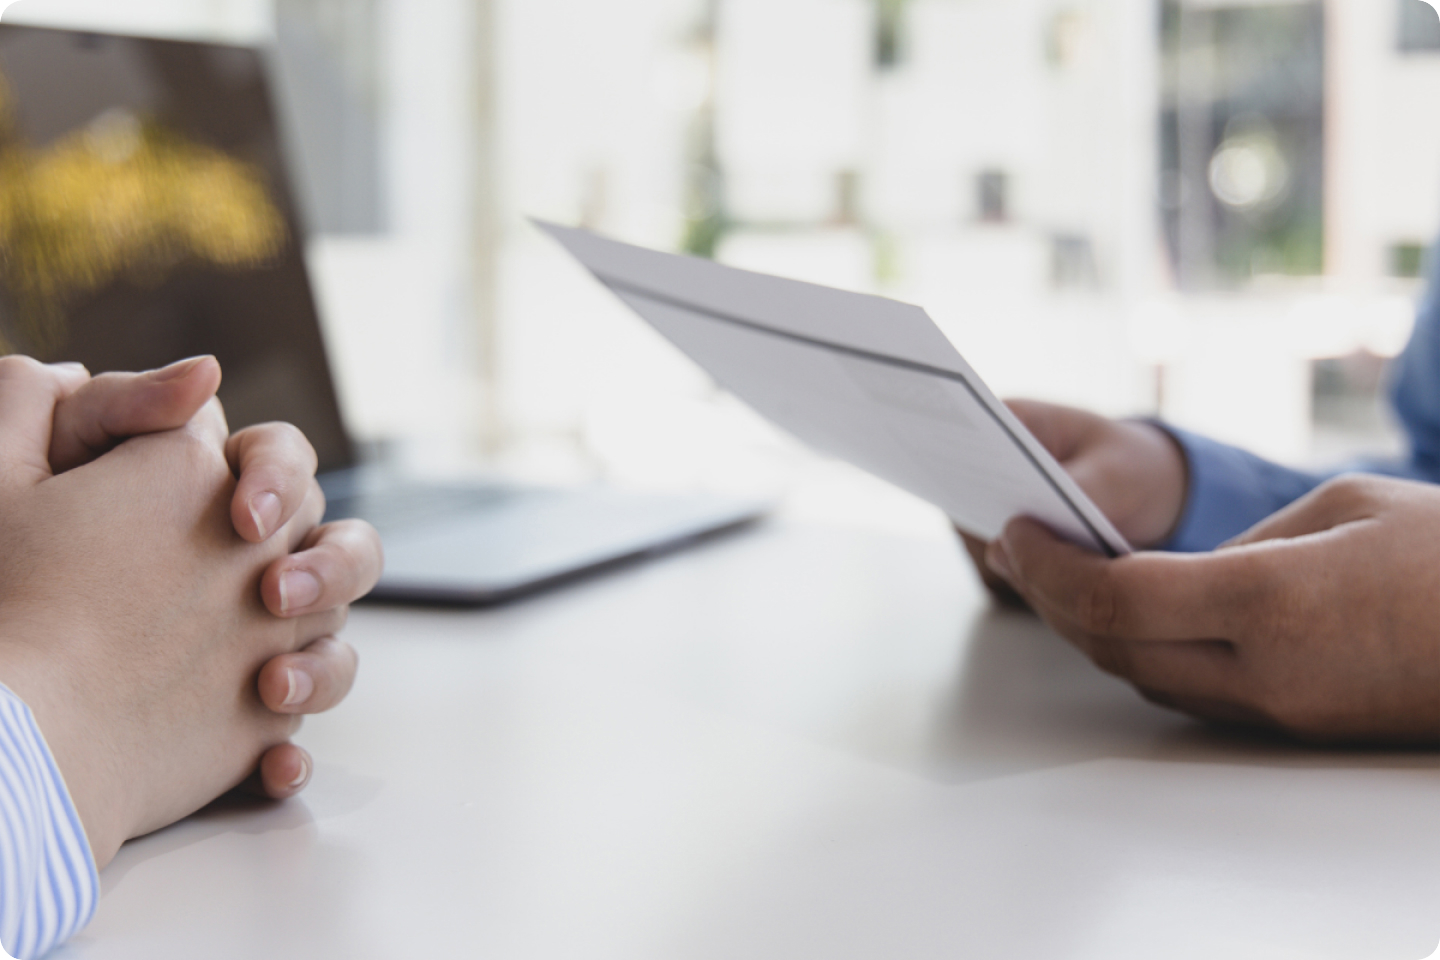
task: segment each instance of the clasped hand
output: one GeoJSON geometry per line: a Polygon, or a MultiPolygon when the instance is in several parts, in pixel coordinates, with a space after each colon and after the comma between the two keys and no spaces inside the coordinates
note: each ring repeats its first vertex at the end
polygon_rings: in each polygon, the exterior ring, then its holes
{"type": "Polygon", "coordinates": [[[109,861],[124,841],[176,821],[240,784],[279,799],[302,790],[312,772],[309,755],[289,742],[302,714],[323,712],[341,701],[354,681],[357,657],[337,636],[351,602],[374,587],[383,561],[377,535],[366,524],[350,521],[318,527],[325,502],[314,479],[315,451],[294,427],[267,424],[230,435],[215,394],[222,373],[213,358],[196,358],[150,374],[91,376],[78,365],[44,366],[22,357],[0,357],[0,660],[0,678],[30,704],[62,771],[100,867],[109,861]]]}
{"type": "MultiPolygon", "coordinates": [[[[1356,474],[1333,480],[1213,553],[1188,555],[1147,552],[1109,561],[1064,542],[1034,521],[1016,520],[995,544],[968,543],[991,587],[1010,589],[1105,671],[1126,680],[1153,702],[1208,720],[1273,728],[1303,739],[1330,742],[1440,743],[1440,490],[1429,485],[1356,474]]],[[[1158,543],[1177,522],[1185,500],[1185,460],[1177,444],[1156,425],[1112,422],[1073,409],[1018,402],[1013,408],[1134,544],[1158,543]]]]}

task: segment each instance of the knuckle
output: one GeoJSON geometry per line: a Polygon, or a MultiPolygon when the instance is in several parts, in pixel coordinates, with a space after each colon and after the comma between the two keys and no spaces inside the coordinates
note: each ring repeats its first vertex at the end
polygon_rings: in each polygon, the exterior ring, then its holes
{"type": "Polygon", "coordinates": [[[307,651],[324,664],[333,663],[333,645],[335,636],[343,630],[348,620],[349,605],[340,605],[315,615],[312,623],[306,624],[301,627],[308,635],[304,639],[307,651]],[[312,639],[319,634],[320,640],[312,639]]]}
{"type": "Polygon", "coordinates": [[[1123,678],[1128,676],[1130,672],[1130,658],[1122,645],[1114,643],[1098,643],[1091,646],[1090,657],[1093,663],[1102,671],[1112,676],[1123,678]]]}
{"type": "Polygon", "coordinates": [[[317,521],[323,517],[328,507],[328,500],[319,482],[312,477],[309,483],[307,491],[307,499],[313,502],[317,511],[317,521]]]}
{"type": "Polygon", "coordinates": [[[194,417],[178,430],[174,432],[205,448],[220,459],[225,460],[225,445],[222,439],[228,432],[223,416],[218,412],[218,408],[207,405],[201,408],[194,417]]]}
{"type": "Polygon", "coordinates": [[[208,467],[218,464],[223,466],[226,473],[231,473],[222,453],[201,429],[188,428],[177,431],[174,438],[177,452],[188,461],[208,467]]]}
{"type": "Polygon", "coordinates": [[[1277,684],[1266,690],[1255,705],[1256,713],[1275,729],[1291,735],[1302,736],[1320,729],[1324,720],[1324,713],[1315,700],[1293,686],[1277,684]]]}
{"type": "Polygon", "coordinates": [[[307,549],[315,545],[315,540],[307,539],[321,525],[326,507],[325,498],[312,479],[303,489],[303,493],[294,492],[287,496],[282,491],[282,496],[292,508],[288,525],[296,534],[307,549]]]}
{"type": "Polygon", "coordinates": [[[1374,501],[1376,490],[1376,483],[1374,478],[1356,474],[1350,474],[1328,481],[1321,489],[1318,496],[1327,505],[1342,509],[1352,509],[1364,507],[1374,501]]]}
{"type": "Polygon", "coordinates": [[[356,519],[349,522],[354,533],[359,541],[369,546],[372,551],[378,553],[383,550],[382,539],[378,531],[372,524],[364,520],[356,519]]]}
{"type": "Polygon", "coordinates": [[[288,422],[276,421],[264,425],[264,429],[270,431],[274,436],[278,440],[306,451],[313,452],[313,448],[305,434],[296,426],[288,422]]]}
{"type": "Polygon", "coordinates": [[[334,674],[342,679],[353,676],[358,665],[358,655],[353,646],[342,640],[336,635],[332,635],[317,643],[318,648],[333,669],[334,674]]]}
{"type": "Polygon", "coordinates": [[[307,457],[313,457],[314,449],[307,437],[299,428],[288,422],[276,421],[263,424],[250,428],[255,436],[262,438],[272,445],[299,451],[307,457]]]}
{"type": "Polygon", "coordinates": [[[373,526],[363,520],[352,519],[337,522],[336,529],[335,547],[346,559],[351,569],[357,572],[365,571],[383,562],[383,546],[380,536],[373,526]]]}
{"type": "Polygon", "coordinates": [[[368,523],[361,521],[360,529],[362,536],[362,542],[368,546],[374,573],[377,577],[383,569],[385,561],[385,552],[382,539],[378,531],[368,523]]]}
{"type": "Polygon", "coordinates": [[[361,557],[355,544],[347,540],[332,540],[318,545],[316,552],[323,565],[324,580],[338,588],[350,585],[359,578],[363,565],[361,557]]]}
{"type": "Polygon", "coordinates": [[[228,423],[223,404],[219,397],[215,396],[210,398],[201,409],[201,416],[207,417],[216,425],[224,427],[224,431],[228,434],[228,423]]]}
{"type": "Polygon", "coordinates": [[[279,439],[305,446],[309,445],[302,431],[291,423],[283,421],[271,421],[259,426],[255,429],[264,431],[279,439]]]}
{"type": "Polygon", "coordinates": [[[189,488],[198,494],[203,493],[208,496],[215,483],[233,482],[234,478],[222,451],[199,430],[191,427],[156,437],[155,442],[163,444],[177,471],[190,480],[189,488]]]}
{"type": "Polygon", "coordinates": [[[1228,611],[1233,622],[1230,631],[1263,641],[1283,636],[1297,623],[1294,616],[1298,602],[1293,574],[1293,562],[1286,555],[1261,551],[1235,557],[1225,576],[1217,580],[1206,593],[1207,600],[1218,610],[1228,611]]]}
{"type": "Polygon", "coordinates": [[[1079,622],[1087,632],[1101,636],[1113,635],[1121,619],[1121,600],[1118,587],[1113,577],[1107,572],[1094,578],[1081,594],[1078,612],[1079,622]]]}
{"type": "Polygon", "coordinates": [[[260,721],[256,733],[262,745],[272,748],[287,743],[300,731],[303,718],[298,715],[285,714],[273,712],[266,706],[264,716],[260,721]]]}
{"type": "Polygon", "coordinates": [[[27,356],[12,354],[0,357],[0,380],[18,380],[35,378],[44,373],[44,366],[34,359],[27,356]]]}
{"type": "Polygon", "coordinates": [[[276,421],[250,427],[243,431],[250,450],[290,472],[299,472],[313,477],[318,463],[318,457],[312,444],[303,432],[291,423],[276,421]]]}

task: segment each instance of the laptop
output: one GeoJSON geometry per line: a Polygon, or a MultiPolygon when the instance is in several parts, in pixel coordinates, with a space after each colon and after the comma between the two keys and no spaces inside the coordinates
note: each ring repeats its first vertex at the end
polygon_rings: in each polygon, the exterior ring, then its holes
{"type": "Polygon", "coordinates": [[[753,522],[765,512],[763,503],[705,495],[642,495],[607,489],[553,490],[498,484],[437,485],[413,482],[360,460],[342,414],[303,257],[303,237],[286,170],[262,54],[251,48],[0,25],[0,353],[20,352],[48,361],[81,361],[93,372],[152,369],[186,356],[214,353],[225,369],[221,394],[232,428],[282,419],[303,429],[318,453],[329,518],[362,517],[381,529],[388,569],[372,597],[386,600],[480,605],[500,602],[619,563],[669,550],[753,522]]]}

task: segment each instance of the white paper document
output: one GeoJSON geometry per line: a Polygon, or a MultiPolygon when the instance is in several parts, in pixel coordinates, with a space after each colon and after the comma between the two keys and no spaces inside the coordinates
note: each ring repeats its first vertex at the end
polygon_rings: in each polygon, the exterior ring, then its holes
{"type": "Polygon", "coordinates": [[[767,418],[812,447],[845,460],[934,504],[966,531],[987,540],[996,538],[1012,518],[1029,515],[1075,543],[1114,557],[1132,552],[1125,540],[1033,436],[991,392],[921,307],[730,268],[704,260],[665,254],[612,241],[583,230],[540,224],[619,298],[731,392],[767,418]]]}

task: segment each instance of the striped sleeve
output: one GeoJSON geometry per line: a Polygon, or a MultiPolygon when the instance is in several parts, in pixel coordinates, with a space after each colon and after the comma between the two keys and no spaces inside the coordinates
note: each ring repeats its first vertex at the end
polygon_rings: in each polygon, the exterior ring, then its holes
{"type": "Polygon", "coordinates": [[[29,708],[12,692],[0,684],[0,945],[18,960],[35,960],[70,938],[88,923],[98,904],[99,878],[84,830],[59,771],[29,708]]]}

